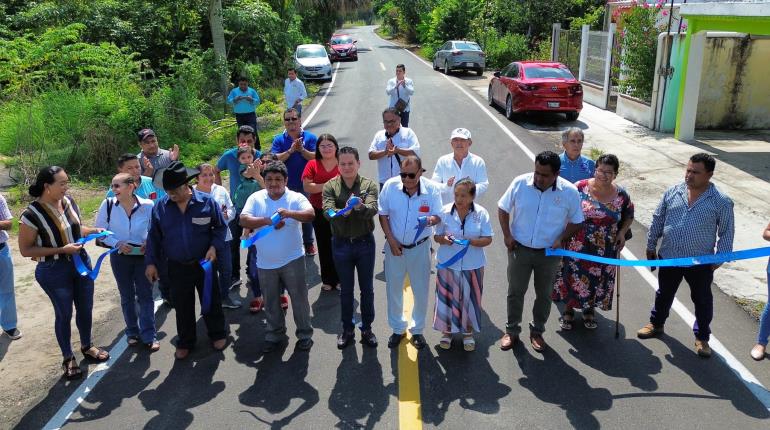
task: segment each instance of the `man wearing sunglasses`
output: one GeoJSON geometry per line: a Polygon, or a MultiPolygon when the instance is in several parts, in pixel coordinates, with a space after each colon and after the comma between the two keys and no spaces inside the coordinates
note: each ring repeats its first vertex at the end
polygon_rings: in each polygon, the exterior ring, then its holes
{"type": "Polygon", "coordinates": [[[407,155],[402,160],[399,175],[385,182],[378,203],[379,220],[387,241],[384,265],[386,280],[388,311],[388,321],[393,333],[388,340],[388,347],[393,348],[399,345],[410,322],[403,317],[403,287],[405,278],[408,274],[414,298],[414,306],[412,312],[411,342],[418,349],[424,348],[426,344],[423,334],[427,313],[431,262],[429,237],[433,234],[432,227],[440,222],[439,214],[442,208],[440,191],[432,181],[422,177],[423,170],[420,158],[414,155],[407,155]]]}
{"type": "Polygon", "coordinates": [[[387,108],[382,114],[384,129],[379,131],[375,135],[368,152],[370,160],[377,160],[379,183],[381,189],[387,180],[399,175],[402,160],[407,156],[419,156],[419,142],[417,136],[411,129],[401,126],[401,120],[398,111],[394,108],[387,108]]]}
{"type": "MultiPolygon", "coordinates": [[[[315,158],[317,136],[307,131],[302,129],[300,116],[296,109],[290,108],[285,111],[283,116],[285,132],[274,137],[271,152],[286,165],[288,172],[288,185],[289,190],[304,194],[301,176],[308,161],[315,158]]],[[[314,245],[312,223],[302,223],[302,230],[303,240],[306,254],[311,256],[318,253],[314,245]]]]}

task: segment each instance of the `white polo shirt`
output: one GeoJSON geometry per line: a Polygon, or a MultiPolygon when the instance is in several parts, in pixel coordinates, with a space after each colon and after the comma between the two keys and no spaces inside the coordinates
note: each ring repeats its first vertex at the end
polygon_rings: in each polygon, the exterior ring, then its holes
{"type": "MultiPolygon", "coordinates": [[[[413,150],[418,157],[420,146],[417,136],[411,129],[405,127],[401,127],[392,138],[393,143],[395,147],[399,148],[413,150]]],[[[392,177],[397,176],[400,172],[400,165],[396,156],[394,155],[377,159],[378,167],[378,175],[379,183],[383,183],[392,177]]],[[[387,139],[385,130],[380,130],[375,135],[369,149],[369,153],[376,151],[382,151],[386,149],[387,143],[387,139]]],[[[398,155],[402,159],[405,157],[398,155]]]]}
{"type": "Polygon", "coordinates": [[[432,180],[437,183],[441,193],[442,201],[444,205],[449,204],[454,202],[454,186],[450,186],[446,185],[449,178],[454,177],[454,184],[465,178],[471,179],[476,185],[476,199],[480,198],[486,191],[489,184],[485,162],[482,158],[474,154],[470,153],[463,159],[460,166],[454,159],[454,154],[450,153],[439,158],[434,169],[432,180]]]}
{"type": "Polygon", "coordinates": [[[403,245],[410,245],[422,239],[431,235],[433,231],[433,227],[426,227],[419,237],[415,238],[417,231],[418,217],[425,216],[439,215],[442,208],[439,191],[432,182],[424,177],[420,177],[420,184],[418,192],[411,196],[405,192],[400,177],[394,177],[385,182],[378,200],[378,214],[389,216],[389,225],[394,238],[403,245]]]}
{"type": "MultiPolygon", "coordinates": [[[[443,206],[441,214],[442,223],[435,228],[435,235],[451,235],[458,239],[477,239],[481,237],[489,237],[493,236],[492,228],[488,211],[480,205],[473,203],[471,210],[467,215],[463,223],[454,207],[454,202],[443,206]]],[[[484,249],[480,247],[470,246],[462,259],[456,262],[448,268],[455,270],[471,270],[486,266],[486,261],[484,249]]],[[[439,263],[445,263],[463,249],[463,246],[455,244],[450,245],[440,244],[437,253],[437,259],[439,263]]]]}
{"type": "Polygon", "coordinates": [[[531,248],[542,249],[551,247],[563,232],[567,223],[579,224],[584,221],[580,196],[575,186],[559,176],[554,185],[543,192],[536,188],[534,184],[534,173],[526,173],[515,178],[498,202],[498,207],[510,214],[510,230],[515,240],[525,246],[531,248]]]}
{"type": "MultiPolygon", "coordinates": [[[[295,219],[284,218],[285,226],[280,229],[274,230],[266,236],[255,242],[258,257],[256,264],[259,269],[274,269],[282,267],[304,255],[304,247],[302,237],[301,223],[295,219]]],[[[300,193],[287,189],[281,198],[274,200],[270,198],[266,189],[258,191],[249,196],[241,213],[257,217],[271,217],[280,207],[293,211],[303,211],[313,208],[307,198],[300,193]]]]}

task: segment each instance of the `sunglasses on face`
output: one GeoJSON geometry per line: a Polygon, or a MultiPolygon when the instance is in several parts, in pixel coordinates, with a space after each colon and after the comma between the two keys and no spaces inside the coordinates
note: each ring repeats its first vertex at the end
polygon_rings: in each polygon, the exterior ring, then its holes
{"type": "Polygon", "coordinates": [[[419,175],[416,173],[407,173],[401,172],[399,176],[403,179],[409,178],[410,179],[414,179],[419,175]]]}
{"type": "Polygon", "coordinates": [[[284,121],[287,122],[294,122],[299,120],[299,118],[297,117],[292,117],[288,118],[284,118],[284,121]]]}

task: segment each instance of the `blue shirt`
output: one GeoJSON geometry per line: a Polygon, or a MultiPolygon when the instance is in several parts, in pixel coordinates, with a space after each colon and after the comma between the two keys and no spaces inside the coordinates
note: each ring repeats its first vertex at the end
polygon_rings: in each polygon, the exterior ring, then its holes
{"type": "Polygon", "coordinates": [[[176,203],[170,200],[167,196],[159,200],[153,209],[145,253],[145,264],[157,264],[160,255],[165,255],[169,260],[186,263],[203,259],[210,246],[214,246],[219,256],[224,251],[226,231],[227,227],[218,205],[214,199],[208,194],[193,190],[192,196],[184,213],[180,211],[176,203]]]}
{"type": "Polygon", "coordinates": [[[594,175],[595,165],[594,161],[582,155],[572,162],[564,151],[559,157],[561,161],[560,176],[573,184],[581,180],[592,178],[594,175]]]}
{"type": "Polygon", "coordinates": [[[662,237],[661,246],[658,252],[661,258],[675,258],[708,255],[714,254],[715,246],[718,253],[732,252],[734,233],[734,217],[732,200],[720,191],[713,184],[689,207],[687,185],[683,182],[668,189],[654,213],[648,235],[647,250],[655,250],[658,240],[662,237]]]}
{"type": "MultiPolygon", "coordinates": [[[[302,183],[301,176],[308,161],[299,153],[295,152],[288,157],[284,162],[288,171],[288,187],[292,190],[302,192],[302,183]]],[[[276,135],[273,141],[271,152],[275,154],[286,152],[291,147],[293,140],[286,131],[280,135],[276,135]]],[[[313,133],[303,130],[300,135],[303,140],[303,146],[307,151],[315,152],[316,148],[317,138],[313,133]]]]}
{"type": "MultiPolygon", "coordinates": [[[[141,176],[141,182],[135,191],[135,196],[145,199],[151,199],[155,204],[158,200],[166,195],[165,191],[159,188],[156,188],[153,183],[152,178],[145,176],[141,176]]],[[[111,188],[105,193],[107,198],[114,197],[114,194],[111,188]]]]}
{"type": "MultiPolygon", "coordinates": [[[[217,162],[216,166],[219,171],[227,170],[229,173],[229,178],[230,196],[234,196],[237,188],[241,181],[240,171],[241,165],[237,157],[238,147],[226,150],[217,162]]],[[[261,152],[257,150],[253,159],[257,159],[261,156],[261,152]]]]}
{"type": "Polygon", "coordinates": [[[233,112],[237,114],[254,113],[257,107],[261,102],[259,95],[252,87],[248,87],[246,91],[242,91],[238,86],[232,89],[227,98],[227,103],[233,105],[233,112]],[[245,99],[242,99],[235,103],[235,98],[239,96],[250,96],[254,99],[251,102],[245,99]]]}

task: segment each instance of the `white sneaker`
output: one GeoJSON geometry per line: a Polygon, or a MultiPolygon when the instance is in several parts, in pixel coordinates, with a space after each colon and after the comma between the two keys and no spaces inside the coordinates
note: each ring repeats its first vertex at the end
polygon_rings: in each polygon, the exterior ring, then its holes
{"type": "Polygon", "coordinates": [[[4,333],[12,340],[17,340],[21,338],[22,337],[22,333],[16,328],[15,328],[8,330],[4,330],[4,333]]]}

